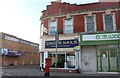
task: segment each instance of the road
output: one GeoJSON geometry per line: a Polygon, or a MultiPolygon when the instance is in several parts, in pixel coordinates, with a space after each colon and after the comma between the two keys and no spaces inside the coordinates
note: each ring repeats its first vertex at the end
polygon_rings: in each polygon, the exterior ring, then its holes
{"type": "MultiPolygon", "coordinates": [[[[4,77],[6,78],[5,76],[13,76],[11,77],[15,76],[15,78],[21,76],[20,78],[23,77],[31,78],[31,77],[35,78],[39,78],[42,77],[43,78],[44,76],[44,72],[40,71],[38,66],[33,66],[35,65],[31,66],[20,66],[14,67],[14,66],[2,68],[2,76],[4,76],[1,78],[5,78],[4,77]]],[[[53,78],[51,77],[56,78],[67,78],[65,77],[74,78],[120,78],[120,75],[118,74],[90,74],[86,73],[88,74],[76,73],[60,73],[56,72],[58,73],[52,72],[50,72],[50,78],[53,78]]]]}
{"type": "Polygon", "coordinates": [[[40,71],[38,66],[34,66],[36,65],[32,66],[22,66],[14,67],[14,66],[2,68],[2,75],[5,76],[43,76],[44,72],[40,71]]]}

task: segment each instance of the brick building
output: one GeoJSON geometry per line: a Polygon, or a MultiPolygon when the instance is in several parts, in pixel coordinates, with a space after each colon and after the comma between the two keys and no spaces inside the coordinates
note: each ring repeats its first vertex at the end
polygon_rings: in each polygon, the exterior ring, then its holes
{"type": "Polygon", "coordinates": [[[65,2],[61,3],[61,1],[55,1],[51,2],[51,5],[47,5],[46,10],[42,10],[42,16],[40,17],[41,25],[41,29],[40,38],[41,42],[40,44],[41,48],[40,59],[40,65],[43,69],[45,66],[45,58],[46,58],[50,57],[51,61],[51,70],[56,68],[55,65],[57,64],[57,72],[58,71],[74,72],[78,69],[80,69],[82,73],[83,72],[111,72],[116,72],[120,71],[120,32],[119,34],[120,28],[120,21],[119,23],[120,17],[120,3],[118,2],[101,2],[86,4],[76,5],[78,4],[70,4],[65,2]],[[59,41],[57,45],[57,50],[56,48],[55,37],[58,32],[59,36],[59,41]],[[57,59],[57,63],[56,62],[56,57],[57,59]]]}
{"type": "Polygon", "coordinates": [[[2,56],[0,56],[2,60],[1,61],[2,65],[1,63],[2,66],[18,65],[34,65],[38,64],[39,60],[39,56],[38,51],[39,45],[36,43],[31,42],[17,37],[12,35],[11,35],[1,32],[0,35],[0,45],[1,43],[0,48],[0,55],[2,56]]]}

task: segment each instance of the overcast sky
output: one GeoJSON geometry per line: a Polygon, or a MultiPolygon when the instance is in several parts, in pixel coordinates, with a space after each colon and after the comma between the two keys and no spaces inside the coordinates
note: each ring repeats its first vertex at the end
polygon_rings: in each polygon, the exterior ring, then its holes
{"type": "MultiPolygon", "coordinates": [[[[5,0],[0,0],[0,32],[2,32],[10,34],[18,37],[32,42],[39,43],[40,23],[39,19],[41,15],[41,11],[46,9],[46,5],[50,5],[51,4],[51,0],[5,0]]],[[[62,2],[67,2],[72,4],[75,3],[79,4],[88,3],[98,2],[98,0],[62,0],[62,2]]],[[[56,1],[54,0],[52,0],[52,1],[56,1]]]]}

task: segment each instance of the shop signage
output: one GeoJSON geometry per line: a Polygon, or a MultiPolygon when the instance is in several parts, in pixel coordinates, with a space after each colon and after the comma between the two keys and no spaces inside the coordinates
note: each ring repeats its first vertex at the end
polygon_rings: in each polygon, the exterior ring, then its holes
{"type": "Polygon", "coordinates": [[[14,37],[6,36],[5,35],[5,39],[8,40],[16,42],[19,42],[19,39],[14,37]]]}
{"type": "MultiPolygon", "coordinates": [[[[59,40],[57,47],[58,48],[75,48],[73,47],[78,46],[78,40],[70,39],[72,40],[59,40]]],[[[56,41],[45,41],[45,48],[55,48],[56,47],[55,42],[56,41]]]]}
{"type": "Polygon", "coordinates": [[[0,51],[0,55],[9,56],[19,56],[23,55],[23,52],[21,51],[14,50],[5,48],[1,48],[0,51]]]}
{"type": "Polygon", "coordinates": [[[95,45],[108,44],[118,44],[120,40],[120,33],[105,33],[101,34],[103,33],[100,33],[96,34],[81,34],[80,40],[81,38],[80,45],[95,45]]]}
{"type": "Polygon", "coordinates": [[[29,45],[34,47],[38,47],[39,45],[35,43],[30,42],[25,40],[14,37],[6,35],[5,35],[4,39],[11,41],[12,41],[24,44],[29,45]]]}
{"type": "Polygon", "coordinates": [[[105,40],[116,40],[120,39],[120,33],[109,33],[105,34],[99,34],[87,35],[83,35],[83,41],[92,41],[105,40]]]}

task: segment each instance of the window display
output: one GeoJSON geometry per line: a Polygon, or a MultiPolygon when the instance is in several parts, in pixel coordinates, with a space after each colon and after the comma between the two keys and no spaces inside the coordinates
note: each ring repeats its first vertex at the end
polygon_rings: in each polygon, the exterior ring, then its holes
{"type": "Polygon", "coordinates": [[[75,68],[75,55],[73,54],[67,54],[67,68],[75,68]]]}
{"type": "MultiPolygon", "coordinates": [[[[75,53],[73,52],[67,52],[69,53],[63,52],[59,52],[57,55],[57,68],[75,68],[75,53]],[[72,53],[72,54],[71,55],[71,53],[72,53]]],[[[51,68],[55,68],[55,64],[56,58],[55,60],[56,56],[55,58],[55,53],[51,53],[51,55],[49,52],[49,56],[51,63],[50,61],[50,66],[51,68]]]]}

